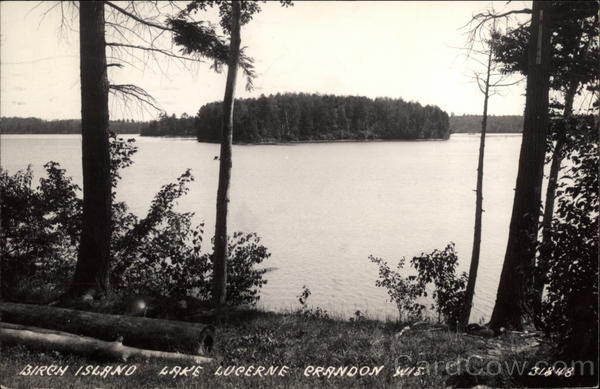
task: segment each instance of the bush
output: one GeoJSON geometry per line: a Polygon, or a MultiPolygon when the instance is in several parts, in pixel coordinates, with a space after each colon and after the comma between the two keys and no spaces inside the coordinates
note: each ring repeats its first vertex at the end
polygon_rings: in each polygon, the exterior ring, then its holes
{"type": "Polygon", "coordinates": [[[435,250],[429,254],[423,254],[412,258],[411,265],[417,272],[416,276],[412,275],[406,277],[401,274],[404,268],[405,258],[401,259],[397,265],[397,271],[391,269],[387,263],[381,258],[370,256],[370,260],[379,266],[379,278],[376,282],[376,286],[386,288],[392,302],[396,303],[401,321],[405,316],[410,320],[420,319],[426,307],[422,304],[418,303],[417,299],[428,296],[428,289],[433,288],[432,296],[433,302],[430,309],[438,314],[438,321],[443,321],[454,328],[459,318],[463,305],[465,291],[468,275],[464,272],[457,276],[456,271],[458,260],[455,250],[454,243],[449,243],[444,250],[435,250]]]}
{"type": "Polygon", "coordinates": [[[34,189],[32,183],[32,171],[30,167],[11,176],[4,170],[0,170],[0,195],[1,219],[0,246],[2,286],[2,296],[9,299],[13,294],[24,295],[27,289],[43,287],[50,291],[63,286],[74,268],[81,217],[81,201],[75,194],[79,188],[65,174],[65,170],[59,168],[58,163],[48,162],[45,166],[47,177],[41,179],[38,187],[34,189]]]}
{"type": "Polygon", "coordinates": [[[546,329],[557,340],[562,354],[568,358],[597,360],[598,330],[598,211],[599,207],[598,188],[598,168],[600,160],[598,152],[598,126],[592,115],[575,117],[575,131],[568,134],[566,156],[568,167],[561,178],[561,183],[557,191],[557,206],[549,233],[544,239],[539,251],[540,255],[539,260],[547,271],[547,284],[545,300],[543,306],[543,322],[546,329]]]}
{"type": "Polygon", "coordinates": [[[435,303],[431,307],[438,315],[438,320],[444,319],[445,322],[451,326],[455,326],[460,318],[460,314],[463,308],[465,297],[466,286],[468,279],[468,275],[465,271],[458,276],[456,274],[456,267],[458,263],[458,257],[456,253],[454,243],[449,243],[444,250],[435,250],[430,254],[414,257],[411,261],[412,266],[417,270],[418,274],[416,280],[422,290],[426,290],[427,284],[433,284],[433,290],[432,297],[435,303]]]}
{"type": "MultiPolygon", "coordinates": [[[[113,192],[111,254],[111,282],[115,290],[148,295],[175,297],[191,295],[210,300],[212,264],[211,254],[201,252],[203,224],[193,225],[193,213],[182,213],[174,210],[177,200],[188,192],[188,184],[194,179],[188,169],[175,182],[163,186],[155,196],[147,215],[141,219],[131,213],[125,203],[113,201],[120,176],[119,172],[133,163],[131,158],[137,150],[132,139],[125,141],[112,135],[111,140],[111,165],[113,192]]],[[[2,228],[0,236],[2,263],[2,292],[5,299],[22,301],[27,294],[36,299],[39,294],[34,290],[51,290],[58,294],[65,291],[75,267],[81,227],[82,202],[79,196],[81,190],[54,161],[45,165],[46,177],[40,179],[40,185],[34,189],[32,185],[32,172],[30,168],[11,175],[0,169],[0,185],[2,228]]],[[[236,233],[229,238],[228,283],[228,304],[254,304],[259,300],[258,291],[267,282],[261,278],[266,271],[255,267],[271,256],[255,234],[236,233]]]]}
{"type": "Polygon", "coordinates": [[[378,257],[370,256],[369,259],[379,267],[379,278],[374,285],[387,289],[390,301],[396,304],[398,311],[400,320],[416,320],[421,318],[425,306],[416,302],[416,299],[425,293],[421,286],[411,278],[402,276],[401,273],[404,267],[405,259],[403,256],[397,263],[397,271],[391,269],[386,261],[378,257]]]}
{"type": "Polygon", "coordinates": [[[329,313],[326,310],[319,307],[309,307],[307,304],[309,298],[312,293],[306,285],[302,285],[302,290],[298,296],[297,294],[297,298],[301,306],[297,313],[298,314],[308,319],[314,320],[323,319],[330,319],[329,313]]]}

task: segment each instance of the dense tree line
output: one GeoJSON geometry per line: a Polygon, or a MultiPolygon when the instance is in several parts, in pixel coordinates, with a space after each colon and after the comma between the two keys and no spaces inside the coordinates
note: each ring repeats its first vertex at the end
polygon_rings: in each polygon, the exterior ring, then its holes
{"type": "Polygon", "coordinates": [[[175,114],[170,115],[161,114],[158,120],[151,121],[140,129],[140,135],[145,136],[188,136],[192,137],[196,135],[195,117],[191,117],[184,113],[178,119],[175,114]]]}
{"type": "MultiPolygon", "coordinates": [[[[496,116],[492,115],[488,115],[487,120],[487,128],[486,132],[491,133],[521,133],[523,128],[523,116],[519,115],[500,115],[496,116]]],[[[481,130],[482,115],[466,115],[456,116],[452,115],[449,119],[450,125],[450,129],[452,133],[479,133],[481,130]]]]}
{"type": "MultiPolygon", "coordinates": [[[[448,114],[436,106],[424,105],[414,102],[406,102],[402,99],[382,98],[371,99],[366,97],[352,96],[340,96],[298,93],[300,94],[280,94],[237,100],[234,116],[234,142],[277,142],[315,140],[362,139],[429,139],[433,138],[446,139],[450,136],[448,114]]],[[[214,142],[220,139],[220,128],[222,117],[222,104],[214,101],[200,108],[196,120],[197,136],[200,141],[209,141],[214,142]]]]}
{"type": "MultiPolygon", "coordinates": [[[[55,120],[45,120],[33,117],[24,118],[16,117],[2,117],[0,120],[0,133],[5,134],[81,134],[81,121],[77,119],[55,120]]],[[[111,120],[110,125],[111,131],[121,134],[136,134],[148,123],[131,120],[111,120]]]]}

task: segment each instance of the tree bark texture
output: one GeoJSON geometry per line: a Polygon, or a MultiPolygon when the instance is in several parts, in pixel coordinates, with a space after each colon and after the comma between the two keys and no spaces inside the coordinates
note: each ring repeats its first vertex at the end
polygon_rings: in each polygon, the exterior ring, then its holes
{"type": "Polygon", "coordinates": [[[105,359],[121,361],[126,361],[133,357],[147,360],[152,359],[160,359],[167,360],[173,363],[184,362],[198,364],[211,363],[213,359],[201,356],[142,349],[124,346],[120,340],[110,341],[104,341],[90,337],[78,336],[67,332],[55,331],[48,331],[42,328],[9,324],[0,322],[0,340],[1,344],[23,345],[35,349],[52,350],[77,354],[99,359],[105,359]]]}
{"type": "Polygon", "coordinates": [[[531,302],[533,293],[533,278],[540,212],[546,136],[548,123],[548,114],[550,31],[551,2],[534,1],[532,9],[531,36],[529,44],[526,100],[523,135],[520,153],[517,178],[507,246],[495,304],[490,323],[494,331],[502,327],[509,329],[522,330],[524,325],[532,322],[531,302]]]}
{"type": "Polygon", "coordinates": [[[223,106],[222,137],[221,141],[219,175],[216,209],[215,242],[214,257],[214,273],[213,300],[215,305],[224,305],[226,301],[227,271],[228,248],[227,241],[227,225],[229,198],[229,192],[232,164],[232,153],[233,119],[235,91],[239,59],[240,45],[240,21],[241,17],[240,2],[232,1],[232,19],[230,46],[227,78],[223,106]]]}
{"type": "MultiPolygon", "coordinates": [[[[565,145],[567,135],[570,130],[569,125],[572,115],[574,98],[578,87],[577,83],[572,83],[567,90],[565,96],[565,104],[563,118],[565,121],[565,131],[558,134],[552,155],[551,164],[545,198],[542,225],[542,240],[546,240],[549,235],[553,218],[556,190],[558,183],[558,178],[564,153],[563,149],[565,145]]],[[[534,288],[535,292],[534,310],[537,326],[541,325],[541,312],[543,297],[543,292],[546,281],[546,276],[547,270],[545,265],[539,261],[536,265],[534,288]]]]}
{"type": "Polygon", "coordinates": [[[483,199],[483,182],[484,162],[485,142],[487,126],[487,120],[491,69],[493,58],[493,49],[490,43],[485,84],[483,114],[481,126],[480,145],[479,149],[477,173],[476,194],[476,203],[473,244],[471,260],[469,271],[469,276],[465,293],[465,304],[463,308],[460,324],[463,329],[467,326],[470,316],[473,300],[480,255],[482,227],[483,199]]]}
{"type": "Polygon", "coordinates": [[[111,221],[111,183],[110,176],[108,95],[109,85],[107,77],[105,47],[105,26],[103,2],[94,1],[92,2],[80,2],[79,8],[80,16],[80,68],[81,90],[82,144],[83,198],[83,222],[77,264],[70,291],[71,295],[81,295],[86,293],[101,294],[108,292],[110,287],[109,276],[111,221]]]}
{"type": "Polygon", "coordinates": [[[557,141],[554,148],[549,175],[545,201],[543,223],[543,235],[547,232],[551,225],[553,216],[555,195],[558,182],[558,175],[563,156],[563,148],[566,140],[566,136],[569,131],[570,120],[572,116],[574,99],[578,85],[571,85],[567,91],[565,97],[565,105],[563,117],[565,121],[565,133],[558,134],[557,141]]]}
{"type": "Polygon", "coordinates": [[[31,326],[42,327],[50,330],[63,331],[78,335],[88,336],[107,341],[113,341],[122,336],[122,343],[128,346],[167,351],[180,351],[195,354],[201,354],[212,347],[214,340],[214,327],[192,323],[137,317],[104,314],[53,307],[12,303],[0,303],[0,317],[3,322],[31,326]]]}

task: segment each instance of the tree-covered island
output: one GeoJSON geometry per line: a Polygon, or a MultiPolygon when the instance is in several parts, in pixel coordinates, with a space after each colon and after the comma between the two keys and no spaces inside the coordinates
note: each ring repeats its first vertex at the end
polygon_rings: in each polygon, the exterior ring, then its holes
{"type": "MultiPolygon", "coordinates": [[[[233,141],[237,143],[266,143],[275,142],[392,139],[448,139],[450,135],[449,115],[439,107],[390,98],[371,98],[360,96],[343,96],[297,93],[278,94],[237,100],[234,115],[234,126],[233,141]]],[[[158,120],[150,122],[148,126],[141,129],[141,136],[196,136],[199,141],[218,142],[220,138],[220,129],[222,117],[222,102],[212,102],[201,107],[195,119],[183,114],[179,119],[173,116],[162,115],[158,120]]]]}

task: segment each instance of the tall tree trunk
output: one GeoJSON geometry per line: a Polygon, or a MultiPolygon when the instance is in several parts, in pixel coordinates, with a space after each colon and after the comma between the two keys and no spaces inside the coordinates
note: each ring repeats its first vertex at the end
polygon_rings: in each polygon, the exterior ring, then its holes
{"type": "Polygon", "coordinates": [[[534,1],[532,9],[531,36],[529,44],[526,100],[524,124],[517,179],[507,247],[490,326],[495,330],[503,327],[519,330],[523,329],[523,325],[532,321],[531,302],[533,295],[533,271],[537,242],[537,236],[541,202],[541,189],[543,173],[548,116],[550,30],[550,14],[552,2],[534,1]]]}
{"type": "Polygon", "coordinates": [[[111,223],[111,192],[109,142],[108,130],[109,126],[108,95],[109,86],[107,77],[105,47],[105,24],[103,2],[87,2],[82,1],[79,6],[80,20],[80,67],[81,89],[82,147],[83,182],[83,221],[77,265],[69,294],[76,295],[85,293],[102,294],[109,291],[109,270],[111,223]]]}
{"type": "Polygon", "coordinates": [[[572,116],[573,110],[573,103],[577,88],[575,83],[570,86],[565,95],[565,104],[563,116],[565,123],[565,131],[558,134],[552,157],[551,166],[545,200],[544,214],[542,226],[543,228],[543,236],[547,234],[548,229],[550,228],[553,215],[555,195],[558,179],[558,174],[560,170],[560,164],[562,160],[562,149],[566,140],[566,136],[568,133],[569,122],[572,116]]]}
{"type": "MultiPolygon", "coordinates": [[[[568,88],[565,95],[565,105],[563,115],[565,122],[565,129],[558,134],[554,149],[552,156],[551,165],[548,180],[548,184],[545,197],[543,218],[542,225],[542,241],[548,238],[554,213],[554,206],[556,189],[558,184],[558,176],[563,156],[563,149],[569,129],[569,122],[572,116],[574,99],[578,85],[574,81],[568,88]]],[[[536,326],[541,326],[541,310],[543,298],[543,291],[546,280],[546,276],[547,270],[543,263],[538,262],[536,265],[534,287],[535,293],[534,310],[536,326]]]]}
{"type": "Polygon", "coordinates": [[[484,93],[484,99],[483,114],[481,126],[480,144],[479,151],[477,172],[476,195],[476,208],[475,213],[474,236],[471,260],[469,271],[469,275],[465,295],[465,301],[460,322],[460,327],[465,328],[468,323],[470,316],[474,294],[480,254],[482,227],[483,181],[485,142],[487,126],[487,121],[490,79],[493,56],[493,51],[492,42],[490,42],[484,93]]]}
{"type": "Polygon", "coordinates": [[[216,210],[214,265],[213,302],[217,305],[224,305],[226,300],[227,266],[228,253],[227,238],[227,223],[229,196],[229,191],[232,163],[232,147],[233,125],[234,99],[235,89],[239,59],[240,41],[240,2],[232,1],[232,19],[229,59],[225,94],[223,104],[223,114],[219,177],[216,210]]]}

